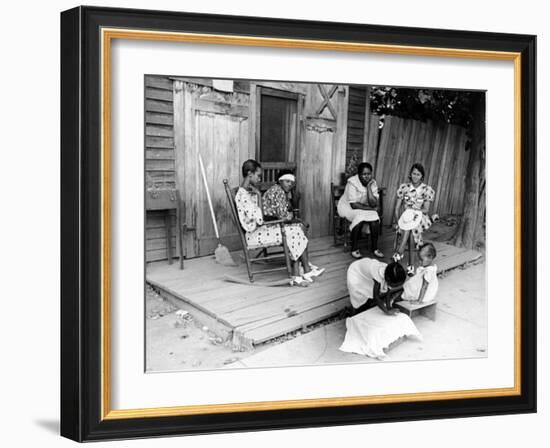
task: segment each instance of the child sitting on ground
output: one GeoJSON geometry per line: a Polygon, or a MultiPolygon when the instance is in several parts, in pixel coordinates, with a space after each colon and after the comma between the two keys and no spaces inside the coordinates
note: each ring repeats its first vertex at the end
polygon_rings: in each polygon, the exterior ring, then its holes
{"type": "Polygon", "coordinates": [[[418,258],[420,261],[420,265],[413,276],[407,279],[403,286],[403,293],[401,299],[415,303],[425,303],[435,301],[435,297],[438,289],[437,266],[433,263],[437,254],[433,243],[425,243],[418,250],[418,258]]]}

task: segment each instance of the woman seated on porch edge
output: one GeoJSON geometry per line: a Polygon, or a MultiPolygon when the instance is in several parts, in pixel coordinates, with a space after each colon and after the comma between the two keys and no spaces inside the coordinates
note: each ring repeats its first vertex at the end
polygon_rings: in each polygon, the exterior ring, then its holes
{"type": "Polygon", "coordinates": [[[338,202],[337,209],[339,216],[343,217],[350,221],[351,241],[351,255],[355,258],[361,258],[362,255],[358,249],[359,237],[365,226],[368,225],[371,237],[371,249],[376,257],[382,258],[385,255],[377,248],[380,222],[377,210],[379,198],[378,187],[376,181],[373,177],[373,169],[371,164],[362,161],[357,168],[357,174],[349,178],[346,185],[344,193],[338,202]]]}
{"type": "Polygon", "coordinates": [[[239,220],[245,232],[247,246],[251,248],[282,244],[283,233],[292,263],[293,274],[291,280],[291,285],[306,286],[324,271],[317,268],[309,263],[307,250],[308,240],[303,231],[301,224],[291,222],[292,217],[288,216],[282,218],[289,222],[282,225],[283,231],[282,233],[279,224],[264,223],[262,208],[262,196],[257,186],[261,180],[261,166],[257,161],[249,159],[243,163],[242,168],[243,180],[237,192],[235,199],[239,220]],[[302,265],[304,273],[300,276],[300,264],[302,265]]]}

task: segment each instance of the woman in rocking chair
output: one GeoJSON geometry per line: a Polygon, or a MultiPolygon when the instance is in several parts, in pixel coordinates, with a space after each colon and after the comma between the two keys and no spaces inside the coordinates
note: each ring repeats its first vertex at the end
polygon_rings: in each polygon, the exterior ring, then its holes
{"type": "MultiPolygon", "coordinates": [[[[262,198],[257,186],[261,180],[261,166],[256,160],[246,160],[242,167],[243,181],[235,196],[235,201],[240,222],[244,230],[248,247],[251,248],[282,244],[283,235],[281,231],[281,227],[277,224],[264,223],[262,208],[262,198]]],[[[309,265],[307,249],[308,241],[299,223],[293,223],[288,216],[288,223],[284,224],[284,235],[292,262],[293,272],[291,279],[291,285],[306,286],[323,271],[309,265]],[[300,264],[302,265],[304,273],[300,276],[300,264]]]]}

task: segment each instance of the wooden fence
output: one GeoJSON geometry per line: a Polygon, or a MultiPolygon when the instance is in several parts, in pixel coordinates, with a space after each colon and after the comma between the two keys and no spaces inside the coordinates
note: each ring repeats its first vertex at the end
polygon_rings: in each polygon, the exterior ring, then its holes
{"type": "Polygon", "coordinates": [[[421,163],[425,168],[426,173],[425,182],[436,190],[436,196],[429,214],[437,213],[441,216],[452,214],[462,214],[469,153],[466,149],[467,135],[464,127],[439,123],[419,121],[390,116],[385,116],[383,128],[379,129],[380,116],[372,115],[369,122],[366,151],[364,160],[372,164],[375,171],[375,177],[379,185],[386,187],[384,223],[390,225],[396,201],[396,193],[400,184],[408,181],[409,170],[415,162],[421,163]]]}

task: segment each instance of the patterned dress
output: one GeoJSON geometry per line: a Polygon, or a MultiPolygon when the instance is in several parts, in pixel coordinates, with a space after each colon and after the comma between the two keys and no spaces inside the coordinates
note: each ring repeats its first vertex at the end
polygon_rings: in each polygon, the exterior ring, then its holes
{"type": "MultiPolygon", "coordinates": [[[[256,194],[250,192],[243,188],[239,188],[235,197],[236,206],[241,225],[244,230],[248,248],[253,249],[274,246],[282,244],[282,237],[281,226],[278,224],[264,224],[263,215],[262,211],[258,204],[258,198],[256,194]]],[[[291,259],[295,261],[299,258],[307,247],[308,241],[299,224],[284,225],[284,232],[291,259]]]]}
{"type": "MultiPolygon", "coordinates": [[[[423,183],[416,187],[414,187],[412,183],[401,184],[397,192],[397,197],[403,201],[405,209],[410,209],[421,210],[425,201],[432,202],[435,197],[435,192],[433,188],[423,183]]],[[[423,244],[423,232],[432,226],[432,222],[428,215],[422,212],[422,219],[416,228],[412,229],[413,237],[417,248],[423,244]]]]}
{"type": "Polygon", "coordinates": [[[279,184],[275,184],[264,193],[262,203],[264,216],[272,217],[278,219],[292,219],[293,215],[287,194],[279,184]]]}

